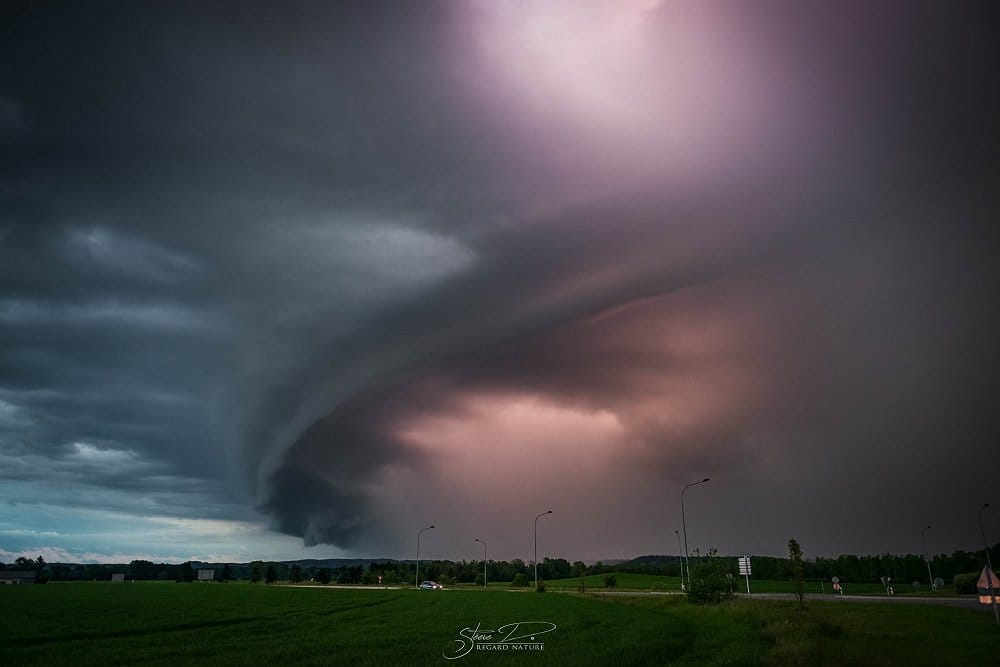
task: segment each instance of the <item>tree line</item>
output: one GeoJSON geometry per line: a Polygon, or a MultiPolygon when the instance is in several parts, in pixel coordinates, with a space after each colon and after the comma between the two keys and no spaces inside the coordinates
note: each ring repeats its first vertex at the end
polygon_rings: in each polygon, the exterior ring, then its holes
{"type": "MultiPolygon", "coordinates": [[[[926,583],[928,576],[928,565],[920,555],[911,554],[899,555],[894,554],[864,555],[844,554],[835,558],[823,557],[802,560],[803,575],[809,580],[829,580],[835,576],[844,581],[868,583],[875,583],[888,576],[898,582],[920,581],[926,583]]],[[[958,575],[980,570],[987,562],[985,549],[973,552],[957,550],[950,554],[936,554],[928,561],[934,578],[941,578],[949,583],[958,575]]],[[[679,576],[681,560],[676,556],[644,556],[624,563],[605,565],[599,562],[588,569],[588,573],[619,572],[673,576],[679,576]]],[[[788,557],[751,556],[753,575],[755,579],[788,580],[792,577],[792,563],[788,557]]],[[[717,560],[733,571],[737,570],[737,556],[716,556],[717,560]]],[[[1000,542],[990,547],[990,556],[994,563],[1000,562],[1000,542]]],[[[692,554],[691,564],[699,562],[700,556],[692,554]]]]}
{"type": "MultiPolygon", "coordinates": [[[[20,557],[12,564],[0,563],[0,568],[37,571],[36,581],[110,581],[113,574],[124,574],[127,580],[194,581],[197,577],[195,569],[214,569],[214,581],[224,582],[238,580],[254,583],[303,582],[369,585],[409,585],[416,576],[415,563],[407,561],[372,561],[366,566],[358,564],[335,567],[312,567],[294,563],[256,560],[249,563],[207,564],[188,562],[177,564],[155,563],[145,560],[134,560],[127,564],[48,564],[40,557],[33,559],[20,557]]],[[[884,575],[898,582],[927,581],[927,566],[921,556],[912,554],[851,555],[846,553],[835,558],[819,557],[802,561],[803,575],[810,580],[828,580],[835,576],[846,582],[878,582],[884,575]]],[[[589,566],[581,561],[570,562],[561,558],[544,558],[538,565],[538,578],[546,580],[573,578],[585,574],[628,573],[679,576],[681,560],[676,556],[644,556],[624,562],[606,564],[599,561],[589,566]]],[[[482,585],[483,561],[432,560],[420,562],[420,578],[445,584],[470,583],[482,585]]],[[[956,550],[951,555],[937,554],[930,561],[932,574],[950,583],[956,575],[977,571],[987,562],[985,549],[975,552],[956,550]]],[[[792,565],[788,557],[752,556],[754,579],[789,580],[792,575],[792,565]]],[[[507,561],[487,561],[487,575],[490,582],[511,583],[519,573],[533,579],[534,567],[520,558],[507,561]]],[[[736,557],[715,556],[726,568],[736,571],[736,557]]],[[[989,549],[994,562],[1000,562],[1000,542],[989,549]]],[[[691,563],[697,563],[700,557],[692,554],[691,563]]]]}

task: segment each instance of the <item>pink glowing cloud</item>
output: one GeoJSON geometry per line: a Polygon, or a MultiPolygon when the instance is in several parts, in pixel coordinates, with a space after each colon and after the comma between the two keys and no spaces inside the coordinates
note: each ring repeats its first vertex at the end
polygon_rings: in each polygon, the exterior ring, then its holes
{"type": "MultiPolygon", "coordinates": [[[[664,491],[689,474],[715,474],[739,456],[751,462],[768,453],[752,435],[765,429],[754,415],[777,408],[775,392],[785,379],[768,364],[778,355],[777,342],[768,338],[765,304],[745,305],[747,287],[725,281],[630,303],[504,344],[481,359],[457,359],[426,375],[392,399],[408,407],[386,435],[408,451],[407,464],[385,466],[370,488],[381,524],[404,535],[409,525],[432,520],[446,526],[450,540],[488,524],[499,547],[524,558],[523,518],[539,507],[557,509],[563,517],[552,534],[566,539],[585,532],[585,522],[624,548],[654,549],[662,531],[653,531],[637,542],[632,518],[636,497],[662,504],[664,491]]],[[[599,539],[588,546],[599,553],[599,539]]]]}
{"type": "Polygon", "coordinates": [[[820,157],[809,148],[838,115],[835,100],[815,93],[804,73],[791,68],[783,52],[762,35],[761,24],[773,19],[729,3],[664,1],[550,3],[542,1],[515,3],[478,3],[461,6],[462,56],[471,60],[458,79],[486,118],[484,130],[505,133],[522,160],[528,158],[554,181],[546,187],[550,198],[571,200],[608,193],[621,188],[658,187],[674,192],[704,187],[707,182],[749,177],[746,170],[773,172],[820,157]],[[795,145],[794,157],[785,149],[795,145]]]}

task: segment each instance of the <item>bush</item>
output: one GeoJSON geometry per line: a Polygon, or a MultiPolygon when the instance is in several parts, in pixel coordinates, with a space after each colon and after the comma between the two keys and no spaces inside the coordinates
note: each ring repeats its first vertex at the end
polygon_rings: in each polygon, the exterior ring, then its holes
{"type": "Polygon", "coordinates": [[[798,599],[800,610],[804,605],[805,583],[805,578],[801,547],[795,539],[790,539],[788,543],[789,549],[789,563],[794,591],[798,599]]]}
{"type": "Polygon", "coordinates": [[[981,574],[978,572],[955,575],[953,582],[957,594],[977,594],[977,589],[976,585],[981,574]]]}
{"type": "Polygon", "coordinates": [[[539,580],[538,584],[536,588],[536,592],[540,593],[544,593],[546,589],[544,580],[539,580]]]}
{"type": "Polygon", "coordinates": [[[528,580],[526,575],[522,573],[517,573],[512,582],[512,586],[517,587],[528,587],[528,580]]]}
{"type": "Polygon", "coordinates": [[[485,585],[485,579],[483,574],[481,573],[477,573],[475,580],[475,585],[479,587],[481,587],[485,585]]]}
{"type": "Polygon", "coordinates": [[[687,596],[688,601],[698,604],[716,604],[731,599],[733,595],[733,578],[730,570],[732,566],[716,556],[714,548],[705,559],[696,564],[689,566],[689,578],[687,596]]]}
{"type": "Polygon", "coordinates": [[[615,575],[605,575],[603,578],[605,588],[615,588],[617,584],[617,580],[615,575]]]}
{"type": "Polygon", "coordinates": [[[582,593],[586,592],[586,577],[582,570],[578,578],[578,592],[582,593]]]}

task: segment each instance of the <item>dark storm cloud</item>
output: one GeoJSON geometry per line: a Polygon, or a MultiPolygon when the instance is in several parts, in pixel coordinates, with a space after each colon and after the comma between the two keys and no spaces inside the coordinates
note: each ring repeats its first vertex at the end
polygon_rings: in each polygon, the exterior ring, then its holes
{"type": "MultiPolygon", "coordinates": [[[[626,104],[583,109],[601,94],[569,86],[540,96],[492,70],[474,45],[483,33],[501,38],[516,22],[480,29],[494,8],[429,2],[405,8],[369,3],[224,7],[193,5],[25,5],[3,23],[0,56],[0,456],[23,462],[1,474],[20,483],[112,490],[153,499],[145,510],[247,518],[260,508],[277,528],[313,544],[396,549],[383,492],[388,474],[403,468],[432,476],[441,462],[406,440],[407,429],[431,417],[469,416],[469,396],[532,395],[550,404],[617,415],[623,431],[622,461],[642,467],[665,488],[703,473],[732,483],[712,501],[719,528],[738,533],[719,508],[742,502],[770,512],[804,488],[818,489],[777,530],[798,530],[819,514],[854,541],[814,538],[827,549],[868,549],[884,532],[848,520],[876,505],[878,521],[945,524],[990,489],[965,482],[965,472],[990,451],[994,365],[998,118],[996,9],[971,3],[950,11],[932,3],[864,8],[797,3],[700,9],[740,39],[715,42],[693,75],[668,60],[672,25],[702,26],[692,7],[668,3],[642,16],[648,36],[634,82],[611,82],[626,104]],[[916,496],[943,475],[956,483],[902,511],[892,495],[916,496]],[[655,415],[655,399],[688,409],[682,424],[655,415]],[[775,480],[773,494],[759,493],[753,475],[775,480]]],[[[559,43],[540,45],[553,67],[522,67],[532,53],[512,49],[513,72],[559,73],[559,43]]],[[[408,504],[441,505],[448,492],[428,484],[408,504]]],[[[625,548],[644,548],[625,524],[608,534],[625,548]]],[[[573,80],[604,74],[602,61],[586,60],[573,80]]],[[[609,506],[628,491],[609,478],[604,489],[609,506]]],[[[941,547],[966,542],[957,525],[941,547]]]]}
{"type": "Polygon", "coordinates": [[[261,398],[293,370],[310,364],[315,342],[335,338],[362,325],[365,319],[469,262],[471,255],[458,241],[420,228],[433,226],[445,201],[459,214],[471,209],[469,188],[454,188],[463,172],[471,183],[485,168],[464,145],[447,92],[437,83],[441,61],[431,30],[440,13],[429,6],[408,13],[360,4],[329,7],[319,16],[309,9],[241,7],[239,13],[197,4],[21,8],[4,25],[0,139],[3,143],[0,225],[0,317],[3,352],[0,366],[4,453],[30,459],[4,474],[33,486],[18,487],[21,501],[77,495],[119,505],[121,496],[95,493],[101,489],[123,491],[141,512],[254,518],[256,470],[288,413],[261,398]],[[145,466],[141,475],[103,474],[66,455],[75,442],[107,453],[125,452],[145,466]]]}
{"type": "MultiPolygon", "coordinates": [[[[931,469],[956,481],[937,485],[948,495],[962,495],[964,473],[985,453],[995,421],[983,401],[994,389],[977,285],[993,272],[987,253],[967,253],[959,260],[952,229],[923,230],[921,239],[912,238],[919,225],[944,213],[922,212],[896,224],[868,225],[887,203],[844,206],[839,215],[863,221],[822,229],[822,224],[771,225],[771,239],[760,239],[766,221],[755,221],[750,239],[729,233],[728,248],[688,246],[675,267],[666,256],[650,267],[632,263],[652,241],[641,233],[622,244],[619,227],[577,225],[571,240],[556,232],[549,240],[568,259],[557,270],[545,262],[532,263],[533,253],[516,252],[498,264],[518,267],[505,281],[464,274],[460,290],[443,289],[414,311],[383,324],[359,346],[378,351],[377,359],[406,348],[426,360],[409,368],[414,377],[383,382],[383,388],[343,405],[307,432],[286,454],[286,462],[271,480],[272,508],[286,529],[309,516],[313,506],[323,515],[345,513],[354,529],[366,523],[363,505],[383,469],[399,464],[427,466],[392,429],[417,415],[462,413],[461,396],[478,393],[526,392],[587,410],[612,409],[637,438],[660,446],[638,455],[675,485],[699,471],[717,475],[745,466],[786,477],[795,485],[830,488],[832,522],[859,512],[882,487],[917,493],[927,478],[911,476],[912,469],[931,469]],[[714,407],[703,421],[679,431],[633,411],[636,404],[658,397],[667,409],[676,395],[659,380],[686,381],[703,378],[729,403],[714,407]],[[720,348],[697,353],[662,345],[693,326],[735,339],[720,348]],[[547,303],[541,316],[532,306],[538,291],[565,289],[566,296],[547,303]],[[937,444],[956,438],[965,442],[961,453],[936,461],[937,444]],[[726,374],[752,376],[753,392],[731,393],[726,374]],[[616,275],[610,283],[590,282],[582,293],[572,285],[589,271],[600,273],[616,275]],[[441,312],[463,312],[461,326],[441,328],[441,312]],[[879,481],[857,501],[855,481],[874,476],[879,481]],[[851,468],[851,475],[839,480],[821,460],[851,468]],[[938,268],[927,276],[928,261],[938,268]],[[327,501],[316,502],[322,488],[327,501]]],[[[654,248],[684,247],[680,240],[696,232],[679,225],[660,224],[654,248]]],[[[539,227],[526,235],[538,258],[552,257],[539,227]]],[[[329,527],[319,539],[349,545],[359,534],[329,527]]],[[[595,207],[610,219],[623,220],[635,211],[595,207]]],[[[782,209],[794,221],[810,215],[791,206],[782,209]]],[[[362,355],[352,362],[367,367],[376,361],[362,355]]],[[[683,219],[698,218],[688,209],[683,219]]]]}

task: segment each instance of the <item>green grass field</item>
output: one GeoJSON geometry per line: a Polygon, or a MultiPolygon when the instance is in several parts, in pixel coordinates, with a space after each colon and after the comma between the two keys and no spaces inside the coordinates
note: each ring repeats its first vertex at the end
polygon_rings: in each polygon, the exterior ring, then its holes
{"type": "MultiPolygon", "coordinates": [[[[621,590],[681,592],[680,578],[676,577],[623,573],[613,573],[617,580],[616,589],[621,590]]],[[[790,580],[759,580],[750,578],[751,593],[795,593],[790,580]]],[[[896,584],[895,595],[914,596],[956,596],[954,589],[950,586],[941,591],[932,593],[929,587],[925,585],[916,590],[909,584],[902,585],[896,584]]],[[[885,595],[885,588],[879,583],[867,583],[843,582],[845,593],[853,595],[885,595]]],[[[831,582],[812,580],[806,582],[806,592],[810,594],[833,594],[831,582]]],[[[577,590],[579,583],[578,578],[545,581],[546,587],[553,590],[577,590]]],[[[585,576],[587,590],[606,590],[603,574],[585,576]]],[[[746,592],[745,578],[737,578],[737,592],[746,592]]]]}
{"type": "Polygon", "coordinates": [[[689,606],[680,596],[603,598],[571,594],[464,590],[437,591],[340,589],[250,585],[148,583],[128,584],[79,583],[0,587],[0,665],[432,665],[436,664],[625,665],[803,665],[997,665],[1000,654],[1000,638],[991,615],[980,611],[925,606],[812,602],[803,612],[789,602],[741,601],[715,608],[689,606]],[[484,629],[520,621],[547,621],[558,627],[544,636],[544,650],[518,653],[474,651],[454,662],[443,659],[442,652],[453,647],[461,629],[481,623],[484,629]]]}
{"type": "MultiPolygon", "coordinates": [[[[636,590],[640,591],[663,590],[669,592],[681,592],[680,578],[676,577],[623,573],[613,573],[617,580],[616,589],[621,590],[636,590]]],[[[579,578],[571,578],[546,581],[546,587],[555,590],[577,590],[579,583],[579,578]]],[[[587,590],[605,590],[604,574],[585,576],[587,590]]]]}

